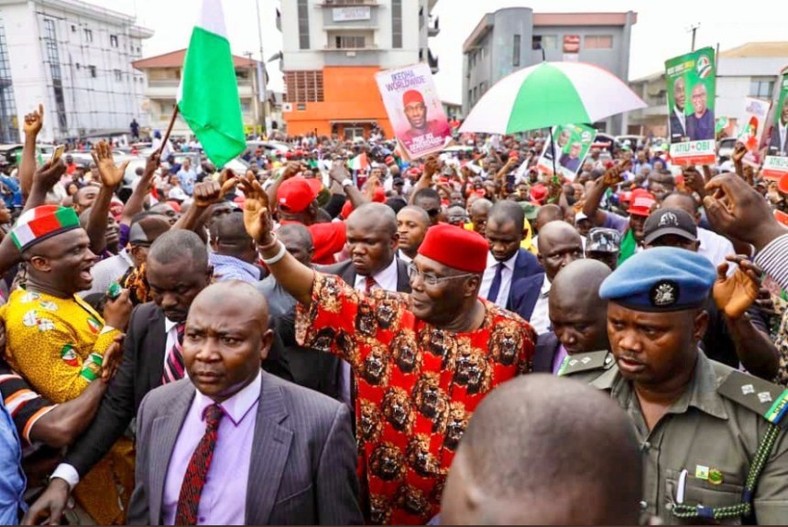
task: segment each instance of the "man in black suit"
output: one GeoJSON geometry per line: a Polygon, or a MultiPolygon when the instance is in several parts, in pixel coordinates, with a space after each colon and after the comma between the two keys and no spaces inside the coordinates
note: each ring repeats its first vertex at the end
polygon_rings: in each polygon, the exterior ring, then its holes
{"type": "MultiPolygon", "coordinates": [[[[210,283],[213,270],[209,265],[206,245],[193,231],[173,230],[159,237],[151,247],[147,261],[146,276],[155,302],[139,305],[132,313],[124,346],[122,362],[103,399],[93,423],[75,443],[52,475],[49,487],[30,509],[29,518],[33,520],[48,516],[54,520],[60,518],[73,488],[86,473],[106,454],[117,439],[121,437],[137,413],[140,403],[147,393],[157,387],[182,378],[184,370],[181,348],[183,329],[192,300],[210,283]]],[[[281,343],[275,343],[271,351],[278,345],[276,368],[271,368],[266,360],[266,369],[286,378],[290,377],[281,363],[281,343]]]]}
{"type": "Polygon", "coordinates": [[[769,147],[769,155],[785,155],[788,151],[788,98],[783,103],[781,110],[780,116],[772,130],[769,147]]]}
{"type": "MultiPolygon", "coordinates": [[[[322,268],[322,272],[338,276],[349,285],[361,292],[368,293],[375,289],[411,293],[407,265],[396,256],[399,239],[396,213],[389,207],[381,203],[368,203],[353,211],[347,221],[347,242],[350,259],[340,263],[322,268]]],[[[339,376],[340,398],[354,408],[351,385],[351,373],[349,365],[342,360],[339,376]]]]}
{"type": "Polygon", "coordinates": [[[683,77],[679,77],[674,82],[673,87],[674,109],[670,114],[669,121],[670,142],[675,143],[684,141],[687,135],[686,130],[686,117],[685,113],[686,91],[686,85],[683,77]]]}
{"type": "Polygon", "coordinates": [[[566,356],[576,354],[609,349],[609,344],[607,335],[606,302],[599,299],[598,290],[602,282],[612,271],[601,261],[590,259],[581,259],[568,264],[553,280],[549,296],[549,314],[552,330],[539,336],[533,361],[534,371],[557,374],[566,356]]]}
{"type": "Polygon", "coordinates": [[[510,309],[512,302],[512,284],[523,278],[542,273],[543,269],[534,255],[520,247],[526,232],[524,226],[525,219],[522,207],[516,202],[506,200],[497,202],[490,211],[485,231],[485,236],[490,246],[487,265],[480,289],[480,296],[505,309],[510,309]]]}

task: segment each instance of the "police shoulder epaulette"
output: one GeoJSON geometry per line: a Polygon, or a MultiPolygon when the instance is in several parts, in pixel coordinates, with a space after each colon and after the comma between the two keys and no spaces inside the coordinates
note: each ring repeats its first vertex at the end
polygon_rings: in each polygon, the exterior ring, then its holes
{"type": "Polygon", "coordinates": [[[738,371],[732,371],[717,390],[719,394],[753,411],[762,416],[771,423],[782,425],[783,418],[788,410],[788,390],[784,387],[738,371]]]}
{"type": "Polygon", "coordinates": [[[603,368],[608,369],[613,365],[614,361],[612,354],[605,350],[601,351],[591,352],[572,355],[568,355],[563,361],[558,372],[559,376],[571,375],[577,373],[591,371],[603,368]]]}

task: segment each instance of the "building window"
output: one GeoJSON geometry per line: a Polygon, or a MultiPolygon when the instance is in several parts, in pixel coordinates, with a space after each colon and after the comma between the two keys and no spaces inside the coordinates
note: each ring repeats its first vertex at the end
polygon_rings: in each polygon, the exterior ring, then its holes
{"type": "Polygon", "coordinates": [[[49,66],[52,87],[59,130],[61,135],[67,134],[67,121],[61,69],[60,64],[55,22],[53,19],[45,18],[43,21],[44,26],[43,37],[43,43],[46,57],[45,59],[49,66]]]}
{"type": "Polygon", "coordinates": [[[584,41],[584,45],[586,49],[612,49],[613,45],[613,39],[612,35],[586,35],[584,41]]]}
{"type": "Polygon", "coordinates": [[[3,23],[0,17],[0,143],[16,143],[19,141],[18,122],[18,117],[16,111],[15,100],[8,51],[3,23]]]}
{"type": "Polygon", "coordinates": [[[93,34],[91,29],[86,29],[88,28],[84,29],[85,40],[89,43],[92,43],[93,41],[93,34]]]}
{"type": "Polygon", "coordinates": [[[486,93],[487,89],[487,82],[481,82],[479,88],[479,97],[481,97],[486,93]]]}
{"type": "Polygon", "coordinates": [[[515,34],[513,37],[513,62],[512,60],[513,67],[520,67],[521,57],[521,35],[515,34]]]}
{"type": "Polygon", "coordinates": [[[303,102],[324,102],[323,79],[323,71],[291,71],[285,73],[286,95],[287,101],[296,103],[303,102]]]}
{"type": "Polygon", "coordinates": [[[114,71],[113,69],[115,81],[120,82],[122,81],[122,71],[119,69],[115,69],[114,71]]]}
{"type": "Polygon", "coordinates": [[[247,114],[251,113],[251,104],[249,100],[247,99],[248,100],[243,100],[241,101],[241,105],[242,113],[247,114]]]}
{"type": "Polygon", "coordinates": [[[402,12],[402,0],[392,0],[392,48],[398,49],[403,47],[402,12]]]}
{"type": "Polygon", "coordinates": [[[773,92],[775,83],[774,79],[764,78],[752,78],[750,82],[750,89],[749,96],[758,98],[771,99],[773,92]]]}
{"type": "Polygon", "coordinates": [[[117,48],[119,47],[118,36],[116,35],[110,35],[110,43],[111,47],[117,48]]]}
{"type": "Polygon", "coordinates": [[[558,35],[541,35],[541,48],[546,50],[551,49],[558,49],[558,35]]]}
{"type": "Polygon", "coordinates": [[[92,65],[89,65],[88,67],[91,78],[95,78],[97,77],[97,73],[96,66],[92,65]]]}
{"type": "Polygon", "coordinates": [[[71,30],[72,32],[76,32],[77,30],[77,26],[75,25],[71,25],[71,30]]]}
{"type": "Polygon", "coordinates": [[[299,48],[303,50],[306,49],[310,49],[309,20],[308,0],[297,0],[298,21],[299,39],[299,48]]]}
{"type": "Polygon", "coordinates": [[[364,35],[336,35],[334,38],[334,45],[335,49],[361,49],[366,47],[366,39],[364,35]]]}

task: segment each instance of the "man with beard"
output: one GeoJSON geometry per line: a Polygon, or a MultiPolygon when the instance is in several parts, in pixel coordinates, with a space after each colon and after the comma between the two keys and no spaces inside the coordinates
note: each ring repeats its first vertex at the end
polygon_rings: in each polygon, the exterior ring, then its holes
{"type": "MultiPolygon", "coordinates": [[[[788,512],[788,484],[786,480],[788,445],[781,423],[788,391],[709,359],[698,347],[710,318],[704,306],[716,278],[714,267],[706,258],[688,250],[672,247],[657,247],[635,255],[615,271],[600,285],[599,296],[608,301],[607,326],[612,355],[604,351],[580,356],[562,372],[605,391],[627,412],[634,426],[644,462],[641,524],[656,515],[663,524],[721,522],[767,524],[780,523],[788,512]]],[[[730,302],[740,302],[741,291],[732,293],[730,302]]]]}
{"type": "Polygon", "coordinates": [[[369,294],[361,293],[339,279],[315,271],[294,259],[272,232],[272,222],[266,196],[258,182],[249,177],[241,182],[246,199],[244,207],[247,231],[258,244],[261,257],[279,283],[298,300],[297,336],[303,345],[340,356],[350,363],[357,378],[356,423],[363,485],[367,490],[366,514],[371,523],[423,524],[437,513],[445,474],[466,424],[476,406],[490,389],[530,369],[534,332],[523,320],[478,297],[481,278],[486,266],[489,245],[480,235],[447,224],[431,227],[409,269],[411,295],[374,290],[369,294]]]}

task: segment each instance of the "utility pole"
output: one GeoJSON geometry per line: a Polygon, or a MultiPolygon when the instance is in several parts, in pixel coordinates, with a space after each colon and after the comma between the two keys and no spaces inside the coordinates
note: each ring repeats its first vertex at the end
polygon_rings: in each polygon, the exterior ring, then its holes
{"type": "Polygon", "coordinates": [[[267,84],[265,62],[262,33],[260,9],[260,4],[259,0],[254,0],[256,5],[259,46],[259,62],[257,66],[259,87],[259,98],[262,105],[260,115],[261,122],[267,134],[269,131],[269,127],[266,118],[267,98],[267,84]]]}
{"type": "Polygon", "coordinates": [[[696,45],[696,33],[701,24],[699,22],[690,26],[689,31],[692,35],[691,42],[691,51],[695,51],[696,45]]]}

